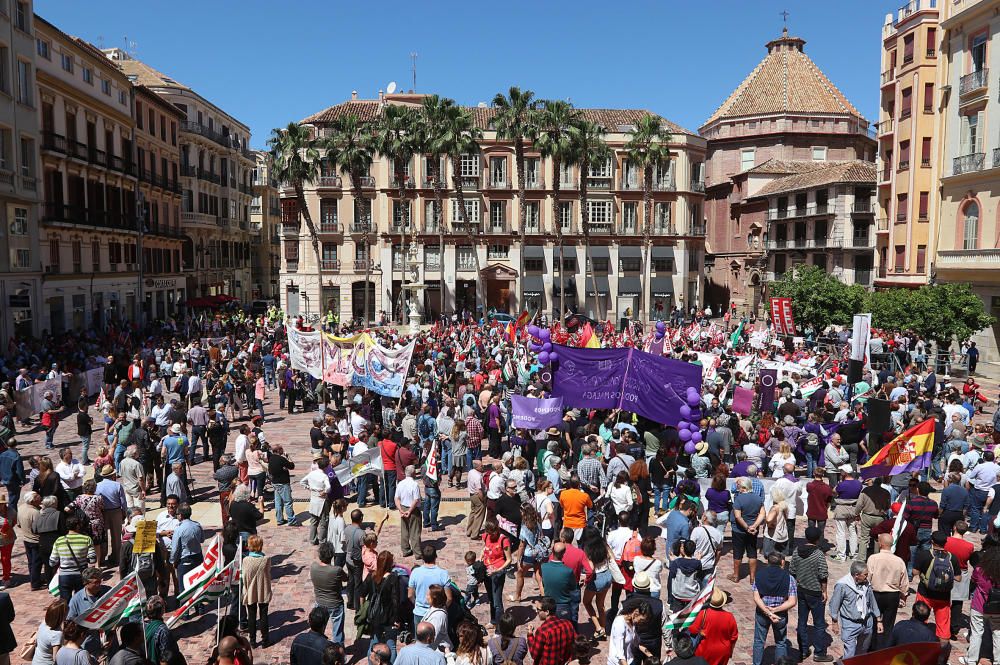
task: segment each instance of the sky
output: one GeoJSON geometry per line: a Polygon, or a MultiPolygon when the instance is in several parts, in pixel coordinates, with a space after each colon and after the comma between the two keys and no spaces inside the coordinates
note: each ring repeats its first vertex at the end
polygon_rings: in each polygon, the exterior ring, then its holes
{"type": "Polygon", "coordinates": [[[374,98],[394,80],[400,92],[413,88],[410,53],[417,53],[416,91],[452,97],[462,104],[490,103],[495,94],[515,84],[541,98],[567,99],[579,107],[646,108],[694,132],[766,55],[765,43],[780,35],[786,10],[789,32],[806,40],[805,51],[868,119],[876,118],[879,90],[881,28],[887,13],[895,12],[904,0],[613,0],[408,0],[35,0],[35,11],[64,31],[106,48],[128,44],[137,58],[192,88],[251,128],[253,147],[263,147],[271,130],[350,98],[353,89],[363,98],[374,98]]]}

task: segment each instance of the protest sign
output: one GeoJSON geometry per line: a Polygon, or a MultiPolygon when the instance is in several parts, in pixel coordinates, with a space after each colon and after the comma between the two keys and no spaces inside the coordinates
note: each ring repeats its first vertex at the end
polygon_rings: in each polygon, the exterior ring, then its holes
{"type": "Polygon", "coordinates": [[[16,413],[18,419],[27,420],[39,414],[45,391],[52,390],[54,397],[53,401],[59,405],[62,400],[62,383],[61,378],[56,378],[37,383],[21,391],[17,391],[15,395],[16,413]]]}
{"type": "Polygon", "coordinates": [[[76,624],[83,628],[91,630],[106,630],[111,628],[121,619],[130,603],[138,598],[140,584],[135,572],[131,572],[93,604],[91,608],[73,619],[76,624]]]}
{"type": "Polygon", "coordinates": [[[512,424],[513,428],[539,430],[558,425],[562,419],[563,400],[561,397],[542,399],[511,395],[512,415],[512,424]]]}
{"type": "Polygon", "coordinates": [[[136,532],[134,537],[133,554],[147,554],[155,552],[156,540],[156,522],[153,520],[145,520],[136,523],[136,532]]]}

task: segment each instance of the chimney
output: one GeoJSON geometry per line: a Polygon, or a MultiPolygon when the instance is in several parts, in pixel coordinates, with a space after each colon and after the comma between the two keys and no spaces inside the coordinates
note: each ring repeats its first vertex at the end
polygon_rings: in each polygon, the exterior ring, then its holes
{"type": "Polygon", "coordinates": [[[378,91],[378,98],[379,102],[384,102],[384,94],[382,89],[380,88],[378,91]]]}
{"type": "Polygon", "coordinates": [[[352,90],[351,95],[351,100],[355,102],[358,98],[358,93],[356,90],[352,90]]]}

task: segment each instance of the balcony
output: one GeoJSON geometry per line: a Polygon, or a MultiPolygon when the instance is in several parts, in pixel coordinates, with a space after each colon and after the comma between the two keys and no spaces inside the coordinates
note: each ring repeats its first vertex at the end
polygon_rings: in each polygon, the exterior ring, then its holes
{"type": "Polygon", "coordinates": [[[697,237],[705,237],[707,234],[707,225],[703,223],[699,224],[692,224],[687,235],[697,237]]]}
{"type": "Polygon", "coordinates": [[[298,269],[298,259],[292,260],[286,259],[286,272],[292,273],[296,273],[298,269]]]}
{"type": "Polygon", "coordinates": [[[328,176],[319,176],[317,183],[317,187],[326,188],[331,188],[342,189],[342,178],[339,176],[328,176]]]}
{"type": "Polygon", "coordinates": [[[67,145],[69,150],[69,156],[84,161],[89,161],[89,153],[88,146],[84,143],[77,141],[67,141],[67,145]]]}
{"type": "Polygon", "coordinates": [[[376,231],[375,227],[369,223],[360,222],[356,222],[351,224],[349,230],[351,234],[357,234],[370,233],[376,231]]]}
{"type": "Polygon", "coordinates": [[[997,270],[1000,266],[1000,248],[985,249],[938,250],[937,269],[967,269],[971,270],[982,269],[997,270]]]}
{"type": "Polygon", "coordinates": [[[488,184],[488,189],[493,190],[507,190],[511,189],[511,185],[510,181],[506,179],[496,178],[491,178],[488,184]]]}
{"type": "Polygon", "coordinates": [[[502,222],[491,222],[485,229],[486,234],[498,235],[511,234],[511,225],[505,221],[502,222]]]}
{"type": "Polygon", "coordinates": [[[405,189],[414,189],[414,183],[411,177],[405,174],[402,179],[402,184],[394,175],[390,179],[390,187],[397,190],[401,187],[405,189]]]}
{"type": "Polygon", "coordinates": [[[370,270],[374,268],[373,262],[369,259],[355,259],[354,264],[354,268],[355,272],[365,272],[366,270],[370,270]]]}
{"type": "Polygon", "coordinates": [[[877,132],[878,136],[885,136],[891,134],[894,130],[894,120],[891,118],[884,120],[877,123],[877,132]]]}
{"type": "Polygon", "coordinates": [[[92,146],[88,151],[88,160],[91,164],[106,167],[107,165],[107,153],[103,150],[98,149],[92,146]]]}
{"type": "Polygon", "coordinates": [[[650,234],[658,236],[676,236],[677,234],[676,227],[669,223],[655,222],[650,229],[650,234]]]}
{"type": "Polygon", "coordinates": [[[261,214],[262,212],[262,206],[260,205],[252,204],[250,207],[250,213],[253,214],[261,214]]]}
{"type": "Polygon", "coordinates": [[[864,234],[854,234],[851,238],[851,246],[855,248],[870,248],[872,245],[871,233],[866,233],[864,234]]]}
{"type": "Polygon", "coordinates": [[[182,165],[180,171],[181,176],[185,177],[189,177],[196,178],[198,173],[197,167],[190,165],[182,165]]]}
{"type": "Polygon", "coordinates": [[[526,190],[541,190],[545,189],[545,185],[543,179],[538,178],[527,180],[524,185],[526,190]]]}
{"type": "Polygon", "coordinates": [[[323,271],[334,272],[339,272],[341,267],[341,263],[339,260],[323,259],[321,262],[321,267],[323,271]]]}
{"type": "Polygon", "coordinates": [[[261,234],[262,227],[261,223],[257,222],[249,222],[249,229],[250,233],[257,235],[261,234]]]}
{"type": "Polygon", "coordinates": [[[705,193],[705,183],[702,181],[691,181],[690,191],[698,193],[705,193]]]}
{"type": "Polygon", "coordinates": [[[220,176],[206,169],[199,167],[198,170],[198,179],[201,180],[216,184],[220,184],[221,180],[220,176]]]}
{"type": "Polygon", "coordinates": [[[959,90],[960,96],[966,96],[986,89],[988,84],[988,68],[984,68],[970,73],[961,77],[959,83],[959,90]]]}
{"type": "Polygon", "coordinates": [[[338,234],[342,234],[342,226],[338,222],[332,221],[323,221],[320,225],[320,232],[323,233],[338,234]]]}
{"type": "Polygon", "coordinates": [[[94,209],[74,204],[65,204],[48,202],[44,204],[43,213],[43,219],[52,222],[60,222],[131,231],[137,231],[137,223],[134,215],[113,211],[94,209]]]}
{"type": "Polygon", "coordinates": [[[985,153],[979,152],[957,157],[953,159],[953,175],[958,175],[971,172],[980,171],[984,169],[985,153]]]}
{"type": "Polygon", "coordinates": [[[49,131],[44,131],[42,134],[42,150],[43,150],[65,154],[67,153],[67,145],[66,138],[62,135],[49,131]]]}
{"type": "Polygon", "coordinates": [[[768,240],[766,244],[767,248],[771,250],[780,250],[784,249],[789,245],[789,241],[785,238],[778,239],[768,240]]]}
{"type": "Polygon", "coordinates": [[[13,189],[14,185],[14,172],[7,170],[0,170],[0,185],[8,188],[13,189]]]}
{"type": "Polygon", "coordinates": [[[643,188],[641,184],[638,180],[638,178],[628,177],[622,176],[619,186],[619,190],[634,191],[641,191],[643,188]]]}
{"type": "Polygon", "coordinates": [[[457,178],[458,181],[463,190],[470,191],[478,190],[480,185],[480,178],[477,174],[476,176],[461,176],[457,178]]]}
{"type": "Polygon", "coordinates": [[[852,206],[851,214],[859,214],[866,215],[874,213],[874,207],[871,199],[856,199],[852,206]]]}
{"type": "Polygon", "coordinates": [[[904,171],[908,170],[910,165],[909,160],[900,160],[898,164],[898,171],[904,171]]]}
{"type": "Polygon", "coordinates": [[[592,190],[598,190],[611,191],[612,179],[609,175],[608,177],[587,177],[586,179],[587,187],[592,190]]]}
{"type": "Polygon", "coordinates": [[[216,216],[207,214],[194,212],[181,212],[180,216],[182,225],[209,226],[216,227],[216,216]]]}
{"type": "Polygon", "coordinates": [[[776,220],[791,218],[826,215],[835,213],[833,207],[826,203],[815,204],[802,207],[802,206],[785,209],[779,209],[768,212],[768,220],[776,220]]]}
{"type": "Polygon", "coordinates": [[[278,246],[280,246],[281,242],[281,237],[278,235],[272,235],[269,239],[271,245],[278,246]]]}
{"type": "Polygon", "coordinates": [[[230,219],[222,217],[216,217],[215,222],[217,227],[224,228],[229,228],[230,224],[230,219]]]}
{"type": "Polygon", "coordinates": [[[26,176],[22,175],[20,178],[22,190],[23,189],[26,191],[37,192],[38,186],[38,182],[37,178],[30,176],[26,176]]]}
{"type": "Polygon", "coordinates": [[[1000,167],[1000,148],[993,148],[993,160],[992,164],[994,168],[1000,167]]]}
{"type": "MultiPolygon", "coordinates": [[[[202,123],[186,121],[182,121],[180,127],[181,131],[199,135],[218,144],[223,147],[230,149],[237,149],[232,136],[224,134],[202,123]]],[[[245,155],[249,157],[247,151],[243,151],[245,155]]]]}
{"type": "Polygon", "coordinates": [[[893,84],[895,81],[895,71],[891,69],[881,72],[881,86],[885,86],[893,84]]]}

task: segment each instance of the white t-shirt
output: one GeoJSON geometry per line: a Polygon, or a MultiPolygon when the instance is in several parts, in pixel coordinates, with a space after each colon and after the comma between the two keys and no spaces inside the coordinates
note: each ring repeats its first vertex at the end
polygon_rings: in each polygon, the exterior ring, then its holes
{"type": "Polygon", "coordinates": [[[623,554],[624,547],[632,537],[633,533],[632,529],[625,527],[618,527],[607,534],[607,542],[613,553],[616,560],[620,560],[623,554]]]}

